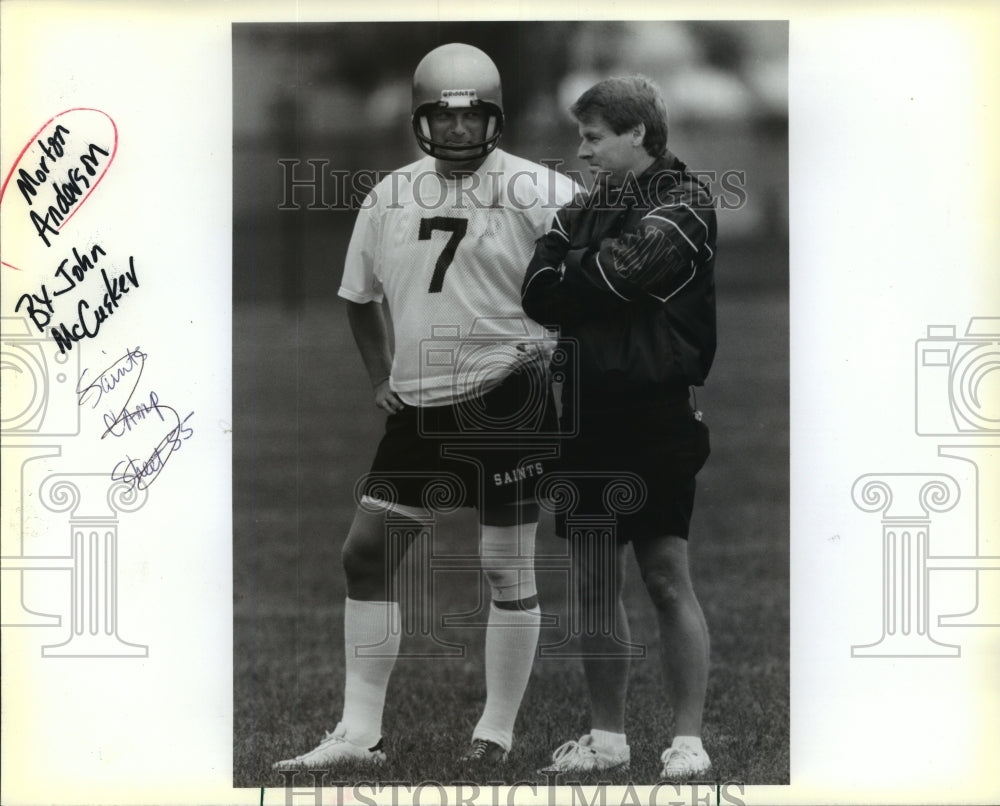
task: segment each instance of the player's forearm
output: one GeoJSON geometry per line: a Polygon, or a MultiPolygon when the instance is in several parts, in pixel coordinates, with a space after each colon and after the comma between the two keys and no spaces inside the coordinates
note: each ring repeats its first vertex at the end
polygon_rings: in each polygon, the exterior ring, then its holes
{"type": "Polygon", "coordinates": [[[373,387],[378,385],[389,377],[392,365],[392,357],[389,347],[388,329],[381,304],[376,302],[363,303],[347,302],[348,319],[354,338],[373,387]]]}

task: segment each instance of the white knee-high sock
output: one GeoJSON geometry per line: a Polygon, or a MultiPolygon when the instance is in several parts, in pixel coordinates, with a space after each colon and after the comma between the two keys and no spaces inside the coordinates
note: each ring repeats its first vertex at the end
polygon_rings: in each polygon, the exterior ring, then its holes
{"type": "Polygon", "coordinates": [[[397,602],[355,600],[347,598],[345,604],[345,675],[344,706],[341,722],[350,741],[369,747],[375,745],[381,736],[381,724],[387,685],[399,651],[401,632],[399,607],[397,602]]]}
{"type": "Polygon", "coordinates": [[[514,724],[530,676],[539,635],[540,621],[540,609],[537,604],[529,610],[511,610],[501,609],[492,603],[486,634],[485,655],[487,697],[484,711],[473,733],[473,737],[491,740],[509,750],[512,742],[514,724]]]}
{"type": "Polygon", "coordinates": [[[483,526],[480,554],[483,567],[491,581],[493,597],[486,633],[485,656],[487,698],[483,714],[474,731],[473,737],[491,740],[507,749],[511,747],[514,723],[529,679],[539,635],[540,610],[537,604],[533,567],[536,523],[529,523],[518,526],[483,526]]]}

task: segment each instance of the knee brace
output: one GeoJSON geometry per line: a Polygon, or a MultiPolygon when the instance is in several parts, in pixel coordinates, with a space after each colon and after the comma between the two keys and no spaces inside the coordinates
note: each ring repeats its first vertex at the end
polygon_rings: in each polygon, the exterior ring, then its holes
{"type": "Polygon", "coordinates": [[[480,548],[481,566],[491,586],[493,602],[502,607],[511,607],[525,601],[525,607],[532,607],[537,593],[534,572],[535,534],[538,523],[529,523],[518,526],[499,526],[483,525],[480,548]],[[524,600],[533,600],[530,604],[524,600]]]}

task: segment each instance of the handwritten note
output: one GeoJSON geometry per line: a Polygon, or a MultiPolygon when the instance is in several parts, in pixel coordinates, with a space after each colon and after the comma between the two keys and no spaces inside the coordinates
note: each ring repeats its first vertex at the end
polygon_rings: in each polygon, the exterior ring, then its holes
{"type": "MultiPolygon", "coordinates": [[[[8,224],[20,220],[25,222],[46,247],[51,247],[65,225],[76,213],[104,178],[117,153],[118,131],[113,119],[103,111],[89,108],[74,108],[57,114],[36,131],[22,149],[0,188],[0,203],[6,208],[16,207],[15,215],[8,224]],[[20,193],[8,196],[12,180],[20,193]]],[[[5,253],[4,264],[10,268],[19,268],[5,253]]]]}
{"type": "Polygon", "coordinates": [[[120,260],[111,256],[109,247],[95,241],[67,245],[60,242],[66,227],[104,178],[118,151],[118,130],[112,118],[101,110],[77,107],[57,114],[37,130],[23,147],[0,188],[0,206],[3,210],[5,231],[3,265],[7,280],[17,280],[18,292],[13,312],[28,317],[37,332],[52,337],[63,355],[79,341],[97,337],[103,323],[120,308],[126,295],[141,285],[134,254],[120,260]],[[57,250],[63,254],[53,258],[49,250],[57,250]]]}
{"type": "MultiPolygon", "coordinates": [[[[77,203],[83,200],[101,177],[102,159],[109,161],[110,151],[90,142],[83,153],[79,154],[78,161],[65,172],[61,181],[52,181],[54,193],[53,202],[46,207],[41,215],[37,209],[29,209],[29,217],[38,235],[47,247],[51,245],[50,237],[58,235],[61,224],[70,217],[77,203]]],[[[18,171],[17,185],[29,207],[33,207],[38,192],[56,168],[54,164],[65,155],[66,136],[72,132],[61,124],[57,124],[52,135],[47,136],[44,142],[40,139],[35,142],[43,154],[32,173],[22,167],[18,171]]]]}
{"type": "MultiPolygon", "coordinates": [[[[83,340],[97,340],[109,320],[142,292],[142,272],[137,257],[108,243],[96,215],[79,217],[71,230],[66,227],[105,178],[119,150],[119,131],[111,116],[100,110],[80,107],[55,114],[28,139],[0,187],[0,203],[5,231],[2,272],[16,289],[5,301],[29,328],[53,342],[61,357],[83,340]]],[[[136,345],[102,370],[82,369],[77,382],[77,405],[100,409],[104,429],[100,439],[114,441],[118,459],[108,475],[132,488],[146,489],[160,476],[171,457],[193,434],[190,411],[183,415],[175,407],[164,402],[156,388],[139,389],[148,355],[136,345]]]]}
{"type": "Polygon", "coordinates": [[[81,371],[77,390],[79,406],[89,403],[92,410],[101,409],[105,430],[100,439],[111,438],[122,443],[122,456],[111,472],[111,479],[125,483],[131,488],[146,489],[157,479],[171,457],[195,432],[189,422],[195,412],[181,416],[175,408],[161,401],[156,390],[138,392],[148,355],[138,346],[129,349],[109,366],[95,374],[87,367],[81,371]]]}
{"type": "Polygon", "coordinates": [[[117,311],[125,296],[131,290],[139,287],[138,273],[133,255],[128,258],[128,270],[122,271],[96,264],[107,258],[107,252],[97,243],[82,253],[74,246],[71,265],[67,268],[72,258],[62,259],[52,275],[63,284],[51,290],[44,281],[36,291],[22,294],[16,303],[15,312],[25,312],[40,333],[48,332],[56,341],[62,354],[73,348],[74,343],[86,338],[96,338],[104,322],[117,311]],[[79,295],[71,309],[69,322],[57,319],[56,298],[77,288],[87,280],[89,271],[96,267],[102,281],[94,295],[89,296],[94,283],[90,283],[86,293],[79,295]]]}

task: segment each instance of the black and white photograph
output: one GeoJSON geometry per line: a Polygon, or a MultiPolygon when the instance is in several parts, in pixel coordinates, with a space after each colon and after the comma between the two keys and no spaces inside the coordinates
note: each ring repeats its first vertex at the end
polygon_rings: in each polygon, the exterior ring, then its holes
{"type": "Polygon", "coordinates": [[[299,771],[328,770],[334,780],[575,784],[787,783],[789,779],[788,26],[785,21],[238,24],[233,25],[234,661],[234,786],[280,787],[299,771]]]}
{"type": "Polygon", "coordinates": [[[381,0],[0,0],[0,801],[7,806],[303,806],[544,806],[831,806],[999,802],[1000,514],[992,491],[1000,486],[1000,152],[1000,8],[996,3],[648,2],[515,4],[381,0]]]}

